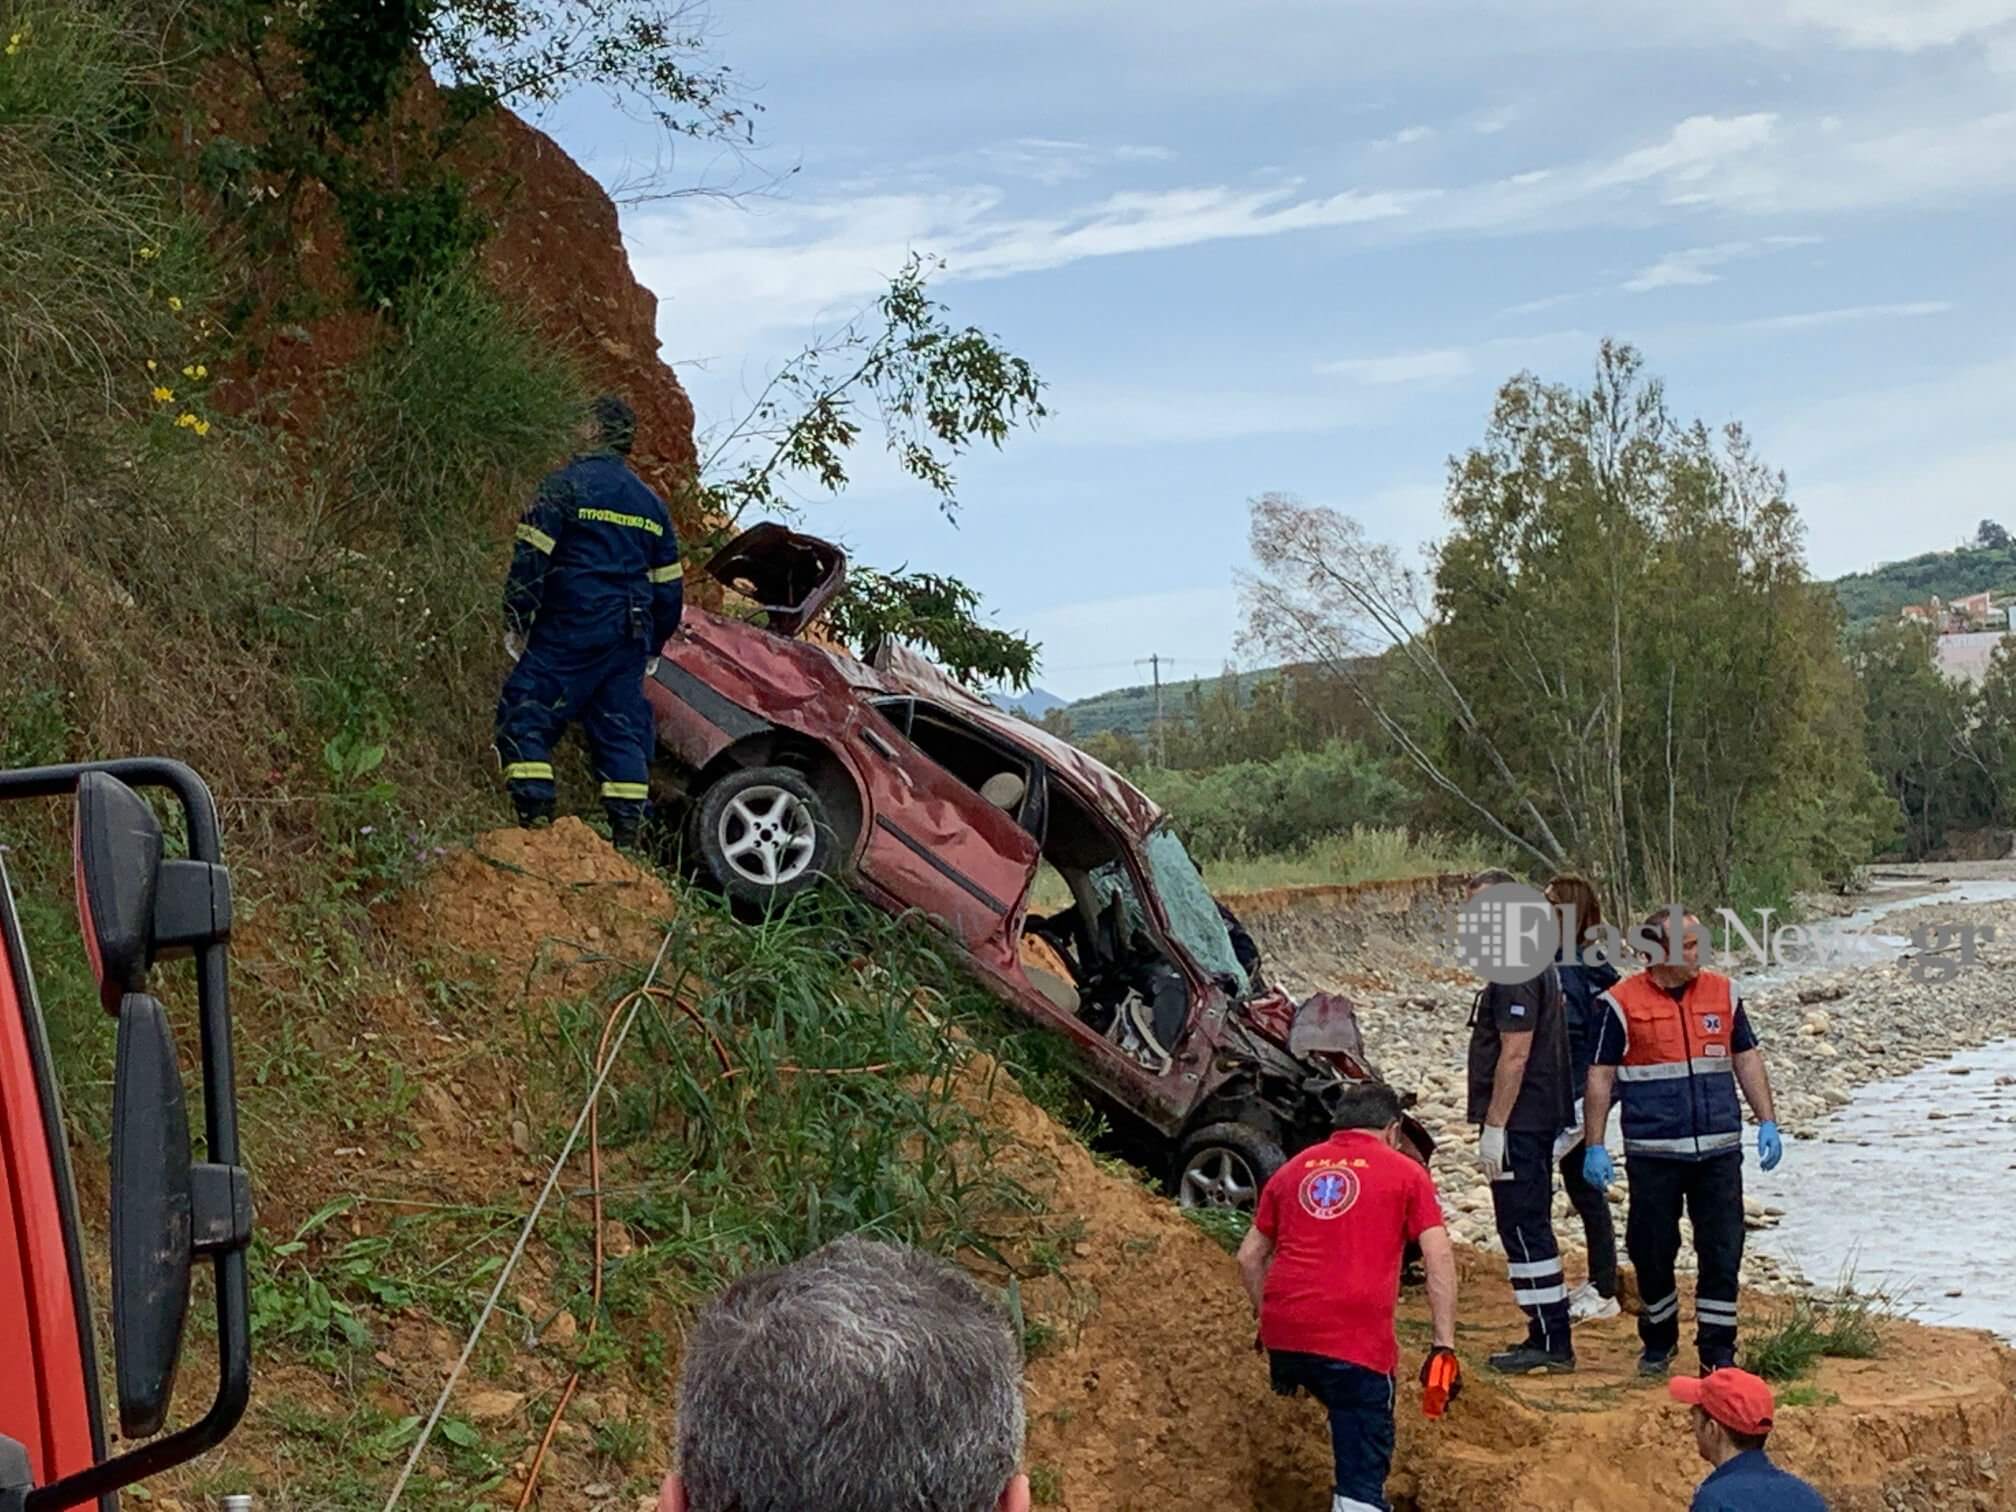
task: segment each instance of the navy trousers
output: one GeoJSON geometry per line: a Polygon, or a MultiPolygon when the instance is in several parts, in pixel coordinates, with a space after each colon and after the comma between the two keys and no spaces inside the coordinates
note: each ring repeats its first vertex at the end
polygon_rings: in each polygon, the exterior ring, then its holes
{"type": "Polygon", "coordinates": [[[1528,1342],[1554,1355],[1572,1355],[1564,1276],[1552,1221],[1553,1135],[1515,1130],[1508,1132],[1507,1153],[1511,1175],[1490,1185],[1497,1231],[1508,1257],[1508,1270],[1514,1298],[1529,1320],[1528,1342]]]}
{"type": "Polygon", "coordinates": [[[1677,1346],[1680,1331],[1675,1268],[1681,1240],[1679,1224],[1683,1206],[1692,1223],[1698,1271],[1696,1342],[1703,1371],[1735,1363],[1740,1269],[1745,1243],[1742,1152],[1739,1148],[1700,1161],[1627,1154],[1629,1197],[1626,1244],[1636,1271],[1642,1306],[1638,1330],[1647,1353],[1669,1356],[1677,1346]]]}
{"type": "Polygon", "coordinates": [[[1270,1352],[1270,1376],[1274,1390],[1286,1395],[1304,1389],[1325,1407],[1329,1418],[1334,1460],[1334,1496],[1340,1503],[1371,1512],[1390,1512],[1385,1490],[1395,1445],[1394,1405],[1395,1387],[1393,1378],[1350,1363],[1318,1355],[1278,1350],[1270,1352]]]}
{"type": "Polygon", "coordinates": [[[585,647],[537,631],[504,685],[496,716],[496,741],[509,791],[517,802],[551,803],[556,792],[550,751],[568,725],[578,721],[601,786],[601,797],[613,823],[633,825],[641,820],[648,795],[649,757],[655,723],[642,686],[649,655],[642,640],[632,639],[585,647]]]}

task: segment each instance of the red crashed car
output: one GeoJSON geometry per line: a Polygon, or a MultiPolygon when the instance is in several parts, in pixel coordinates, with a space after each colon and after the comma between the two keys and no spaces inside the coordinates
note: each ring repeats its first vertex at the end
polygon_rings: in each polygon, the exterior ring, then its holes
{"type": "MultiPolygon", "coordinates": [[[[1372,1076],[1349,1002],[1326,994],[1300,1005],[1248,978],[1202,876],[1153,802],[1109,768],[1036,726],[993,707],[902,646],[886,645],[866,662],[798,637],[843,581],[846,557],[835,545],[773,525],[760,525],[715,554],[707,571],[755,608],[753,619],[690,608],[646,680],[657,728],[656,797],[684,801],[688,859],[739,903],[761,908],[832,875],[889,911],[919,910],[943,924],[987,987],[1026,1017],[1073,1042],[1085,1087],[1185,1205],[1247,1207],[1287,1152],[1328,1134],[1327,1098],[1345,1079],[1372,1076]],[[1056,873],[1045,889],[1072,901],[1045,919],[1028,911],[1042,872],[1056,873]]],[[[1431,1141],[1410,1119],[1408,1135],[1425,1161],[1431,1141]]]]}

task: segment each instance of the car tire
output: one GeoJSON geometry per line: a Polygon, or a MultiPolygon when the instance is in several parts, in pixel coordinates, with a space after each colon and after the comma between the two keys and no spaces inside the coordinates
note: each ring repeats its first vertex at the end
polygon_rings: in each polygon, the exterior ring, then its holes
{"type": "Polygon", "coordinates": [[[1171,1179],[1172,1194],[1183,1209],[1214,1208],[1251,1212],[1267,1180],[1285,1163],[1285,1153],[1277,1140],[1246,1123],[1224,1122],[1204,1126],[1183,1139],[1171,1179]]]}
{"type": "Polygon", "coordinates": [[[800,772],[787,767],[769,766],[731,770],[707,788],[693,805],[688,822],[687,853],[706,880],[734,902],[756,909],[766,909],[814,886],[829,873],[836,847],[834,833],[820,799],[800,772]]]}

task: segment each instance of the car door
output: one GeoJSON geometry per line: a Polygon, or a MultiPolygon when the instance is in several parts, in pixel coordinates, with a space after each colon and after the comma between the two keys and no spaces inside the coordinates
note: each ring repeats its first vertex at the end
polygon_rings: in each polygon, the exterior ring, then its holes
{"type": "Polygon", "coordinates": [[[905,712],[914,712],[913,700],[889,700],[880,707],[863,707],[859,737],[883,759],[869,773],[871,820],[858,866],[869,880],[903,904],[917,908],[946,925],[980,964],[1000,976],[1014,972],[1013,942],[1038,864],[1038,842],[1016,820],[984,799],[910,742],[905,712]]]}

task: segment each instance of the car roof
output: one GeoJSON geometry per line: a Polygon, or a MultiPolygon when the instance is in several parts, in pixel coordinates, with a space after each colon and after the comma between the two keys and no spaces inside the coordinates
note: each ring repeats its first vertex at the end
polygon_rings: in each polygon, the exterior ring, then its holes
{"type": "Polygon", "coordinates": [[[843,664],[854,660],[843,651],[829,651],[845,676],[858,687],[863,685],[859,672],[870,672],[876,685],[891,693],[909,694],[943,705],[1003,741],[1032,753],[1107,820],[1121,828],[1132,840],[1141,841],[1163,821],[1163,811],[1143,792],[1107,766],[1047,730],[1019,716],[1000,709],[968,690],[923,656],[899,644],[885,641],[866,666],[854,661],[855,673],[843,664]]]}

